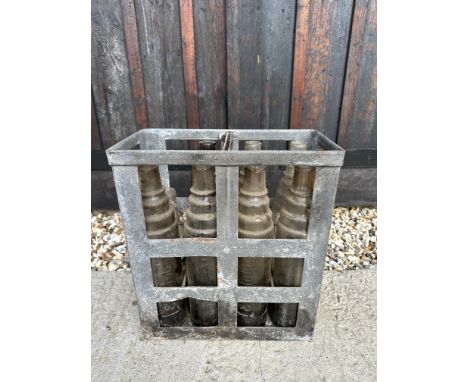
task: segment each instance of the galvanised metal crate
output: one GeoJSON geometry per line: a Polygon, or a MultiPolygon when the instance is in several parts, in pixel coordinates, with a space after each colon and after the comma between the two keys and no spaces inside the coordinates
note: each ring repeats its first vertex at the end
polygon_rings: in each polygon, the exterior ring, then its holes
{"type": "Polygon", "coordinates": [[[144,129],[128,137],[107,150],[108,161],[113,170],[114,179],[125,232],[142,325],[145,333],[161,338],[220,338],[274,340],[308,340],[312,338],[318,305],[325,258],[339,174],[344,158],[344,150],[316,130],[228,130],[144,129]],[[304,165],[316,167],[316,173],[307,240],[281,239],[248,239],[238,238],[238,182],[239,166],[256,164],[269,165],[304,165]],[[170,187],[168,165],[191,165],[206,164],[216,166],[217,238],[147,239],[138,173],[138,165],[159,165],[163,184],[170,187]],[[183,257],[187,256],[212,256],[217,257],[218,285],[211,287],[184,286],[178,287],[154,287],[150,263],[151,257],[183,257]],[[301,287],[253,287],[237,286],[238,257],[265,257],[305,258],[301,287]],[[179,327],[159,327],[157,303],[180,300],[188,297],[218,302],[218,325],[210,327],[183,326],[179,327]],[[237,327],[237,306],[238,302],[281,303],[298,303],[296,327],[275,327],[269,321],[265,327],[237,327]],[[296,140],[307,141],[309,150],[305,151],[249,151],[239,150],[239,142],[248,140],[289,141],[296,140]],[[198,140],[202,139],[221,140],[222,150],[211,151],[191,150],[166,150],[166,140],[198,140]]]}

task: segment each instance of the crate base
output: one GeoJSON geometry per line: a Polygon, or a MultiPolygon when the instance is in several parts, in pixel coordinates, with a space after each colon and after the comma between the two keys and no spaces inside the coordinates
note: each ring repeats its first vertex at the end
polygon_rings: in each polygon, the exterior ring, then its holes
{"type": "Polygon", "coordinates": [[[266,327],[187,327],[162,327],[152,328],[150,324],[142,324],[144,337],[148,339],[152,338],[161,339],[222,339],[253,340],[303,340],[307,341],[312,340],[313,334],[313,330],[309,332],[300,331],[295,328],[266,327]]]}
{"type": "Polygon", "coordinates": [[[176,327],[162,327],[156,326],[149,322],[141,321],[144,337],[148,339],[152,338],[161,339],[227,339],[250,340],[311,340],[313,335],[313,329],[309,330],[301,329],[297,327],[275,327],[268,315],[265,326],[261,327],[235,327],[215,326],[207,327],[193,326],[190,321],[190,317],[188,317],[184,325],[176,327]]]}

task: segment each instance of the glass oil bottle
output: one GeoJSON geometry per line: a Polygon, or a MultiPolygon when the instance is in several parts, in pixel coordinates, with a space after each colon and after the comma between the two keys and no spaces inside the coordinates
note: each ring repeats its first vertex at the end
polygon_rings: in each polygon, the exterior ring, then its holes
{"type": "MultiPolygon", "coordinates": [[[[143,165],[138,168],[147,235],[148,239],[161,239],[178,238],[179,236],[177,215],[174,206],[170,201],[165,188],[162,184],[159,171],[159,167],[143,165]]],[[[154,286],[167,287],[181,286],[182,280],[182,266],[180,258],[151,258],[151,264],[154,286]]],[[[160,302],[157,304],[160,324],[162,326],[182,326],[186,320],[187,315],[184,299],[172,302],[160,302]]]]}
{"type": "MultiPolygon", "coordinates": [[[[269,207],[269,202],[268,191],[266,187],[266,177],[265,166],[261,165],[244,166],[243,182],[240,186],[239,194],[238,227],[239,238],[249,238],[253,239],[270,238],[274,238],[274,227],[272,213],[269,207]]],[[[240,257],[238,265],[238,284],[241,286],[270,286],[271,282],[271,259],[264,257],[240,257]]],[[[238,304],[238,326],[264,326],[267,318],[267,303],[258,303],[242,302],[238,304]]],[[[258,141],[245,141],[245,150],[261,150],[262,142],[258,141]]]]}
{"type": "MultiPolygon", "coordinates": [[[[279,182],[275,197],[272,202],[272,210],[275,224],[277,224],[279,219],[281,206],[283,206],[285,197],[288,192],[293,180],[294,172],[294,166],[287,166],[285,170],[283,171],[283,175],[279,182]]],[[[307,146],[306,142],[296,141],[289,141],[289,151],[299,151],[306,150],[307,146]]]]}
{"type": "MultiPolygon", "coordinates": [[[[283,205],[281,209],[276,234],[277,238],[288,239],[306,239],[308,230],[310,212],[312,195],[315,176],[315,168],[307,166],[295,166],[293,181],[284,199],[283,205]]],[[[274,258],[273,279],[275,287],[296,287],[301,285],[303,269],[303,259],[292,259],[274,258]]],[[[269,304],[270,316],[274,325],[284,327],[294,327],[296,323],[298,303],[279,303],[277,304],[269,304]]]]}
{"type": "MultiPolygon", "coordinates": [[[[186,219],[184,225],[184,237],[197,237],[214,238],[217,236],[216,219],[216,198],[215,167],[207,165],[196,165],[192,167],[192,185],[188,202],[189,205],[186,211],[186,219]]],[[[216,258],[207,256],[187,257],[187,278],[189,286],[217,286],[217,275],[216,258]]],[[[218,317],[218,303],[216,302],[189,298],[191,320],[193,325],[198,326],[213,326],[217,325],[218,317]]],[[[214,150],[216,141],[199,141],[199,150],[214,150]]]]}

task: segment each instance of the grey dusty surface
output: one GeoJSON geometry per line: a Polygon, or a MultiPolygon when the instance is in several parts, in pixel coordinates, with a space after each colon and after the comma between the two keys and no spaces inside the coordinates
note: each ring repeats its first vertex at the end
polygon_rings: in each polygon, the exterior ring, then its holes
{"type": "Polygon", "coordinates": [[[166,340],[142,339],[135,294],[130,272],[92,272],[92,381],[307,381],[376,381],[376,268],[367,269],[341,273],[328,271],[324,273],[321,298],[313,341],[166,340]]]}

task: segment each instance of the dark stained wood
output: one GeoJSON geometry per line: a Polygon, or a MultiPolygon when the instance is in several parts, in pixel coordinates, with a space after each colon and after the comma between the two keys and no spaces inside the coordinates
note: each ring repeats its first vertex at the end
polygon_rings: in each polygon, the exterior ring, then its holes
{"type": "Polygon", "coordinates": [[[377,131],[376,108],[376,39],[377,35],[376,16],[376,0],[356,0],[349,53],[340,124],[338,143],[345,148],[375,148],[377,144],[376,139],[377,131]]]}
{"type": "Polygon", "coordinates": [[[132,92],[129,79],[129,69],[126,51],[120,2],[119,0],[92,0],[92,88],[96,109],[96,114],[101,134],[103,148],[107,148],[133,133],[137,130],[133,107],[132,92]]]}
{"type": "Polygon", "coordinates": [[[368,167],[377,168],[377,148],[359,148],[357,149],[347,149],[346,152],[343,165],[344,168],[349,167],[368,167]]]}
{"type": "Polygon", "coordinates": [[[104,150],[92,150],[91,153],[91,169],[92,171],[99,170],[103,170],[110,171],[111,169],[110,165],[109,165],[106,153],[104,150]]]}
{"type": "Polygon", "coordinates": [[[227,110],[226,106],[227,100],[226,47],[226,8],[224,0],[193,0],[193,13],[195,36],[195,47],[196,53],[195,58],[197,78],[197,88],[200,128],[207,129],[225,129],[227,126],[227,110]]]}
{"type": "Polygon", "coordinates": [[[256,129],[260,128],[261,67],[257,62],[257,57],[259,50],[259,36],[257,32],[260,22],[259,1],[237,0],[227,1],[227,61],[228,83],[228,124],[230,129],[256,129]]]}
{"type": "MultiPolygon", "coordinates": [[[[292,61],[294,38],[295,0],[233,0],[227,2],[227,55],[228,77],[228,119],[229,127],[235,129],[287,129],[289,122],[290,93],[292,76],[292,61]]],[[[267,167],[267,186],[273,197],[281,174],[278,167],[267,167]]],[[[286,148],[286,142],[271,142],[266,141],[263,148],[269,150],[286,148]]]]}
{"type": "Polygon", "coordinates": [[[183,60],[185,89],[185,96],[187,111],[187,127],[192,129],[195,128],[199,128],[198,97],[197,96],[197,80],[195,64],[195,44],[193,16],[193,7],[192,0],[179,0],[180,8],[181,30],[183,60]]]}
{"type": "Polygon", "coordinates": [[[94,100],[92,94],[91,95],[91,149],[94,150],[100,150],[102,149],[102,145],[99,133],[99,130],[97,122],[95,109],[94,100]]]}
{"type": "Polygon", "coordinates": [[[310,2],[307,0],[297,0],[296,23],[294,54],[293,74],[292,97],[291,101],[290,124],[290,129],[305,128],[301,122],[301,111],[303,104],[305,73],[305,56],[306,52],[309,26],[308,19],[310,2]]]}
{"type": "Polygon", "coordinates": [[[112,171],[91,171],[91,208],[96,209],[119,209],[115,187],[113,178],[112,171]]]}
{"type": "Polygon", "coordinates": [[[237,129],[256,129],[260,128],[281,129],[288,128],[292,66],[292,56],[294,37],[295,0],[262,0],[233,0],[227,2],[227,26],[228,104],[228,119],[230,128],[237,129]]]}
{"type": "MultiPolygon", "coordinates": [[[[187,128],[187,119],[184,86],[180,16],[179,2],[167,0],[135,0],[140,51],[142,64],[149,124],[149,128],[187,128]]],[[[188,148],[188,145],[178,145],[172,149],[188,148]]]]}
{"type": "Polygon", "coordinates": [[[298,0],[296,30],[296,43],[294,57],[294,76],[292,94],[290,128],[313,128],[322,132],[332,140],[336,140],[339,121],[340,107],[346,63],[346,56],[352,12],[352,0],[335,1],[331,0],[314,1],[298,0]]]}
{"type": "MultiPolygon", "coordinates": [[[[347,158],[376,147],[376,114],[375,98],[376,76],[376,45],[375,0],[355,0],[355,14],[352,22],[353,0],[296,0],[273,0],[92,0],[92,94],[95,104],[95,115],[92,108],[91,145],[93,150],[103,150],[141,128],[186,128],[195,125],[191,109],[198,104],[198,123],[201,128],[266,128],[317,128],[342,145],[357,150],[347,153],[347,158]],[[182,33],[187,27],[194,32],[194,48],[187,49],[184,63],[182,33]],[[193,26],[180,20],[193,12],[193,26]],[[184,4],[192,3],[192,11],[183,10],[184,4]],[[340,120],[340,101],[343,97],[343,101],[340,120]]],[[[375,168],[342,168],[336,203],[354,205],[375,203],[375,168]]],[[[93,171],[93,205],[117,206],[111,173],[106,171],[93,171]]],[[[172,171],[171,179],[181,195],[187,195],[191,180],[190,170],[172,171]]],[[[270,167],[268,171],[268,188],[273,196],[280,174],[278,168],[270,167]]],[[[264,149],[286,148],[285,144],[265,141],[264,149]]],[[[188,143],[170,144],[171,149],[189,149],[188,143]]]]}
{"type": "Polygon", "coordinates": [[[132,92],[136,124],[137,129],[148,128],[147,112],[142,71],[139,48],[137,28],[135,11],[134,0],[121,0],[123,23],[126,42],[127,54],[132,92]]]}
{"type": "Polygon", "coordinates": [[[337,192],[335,202],[336,206],[376,206],[377,202],[377,168],[341,168],[337,192]]]}

